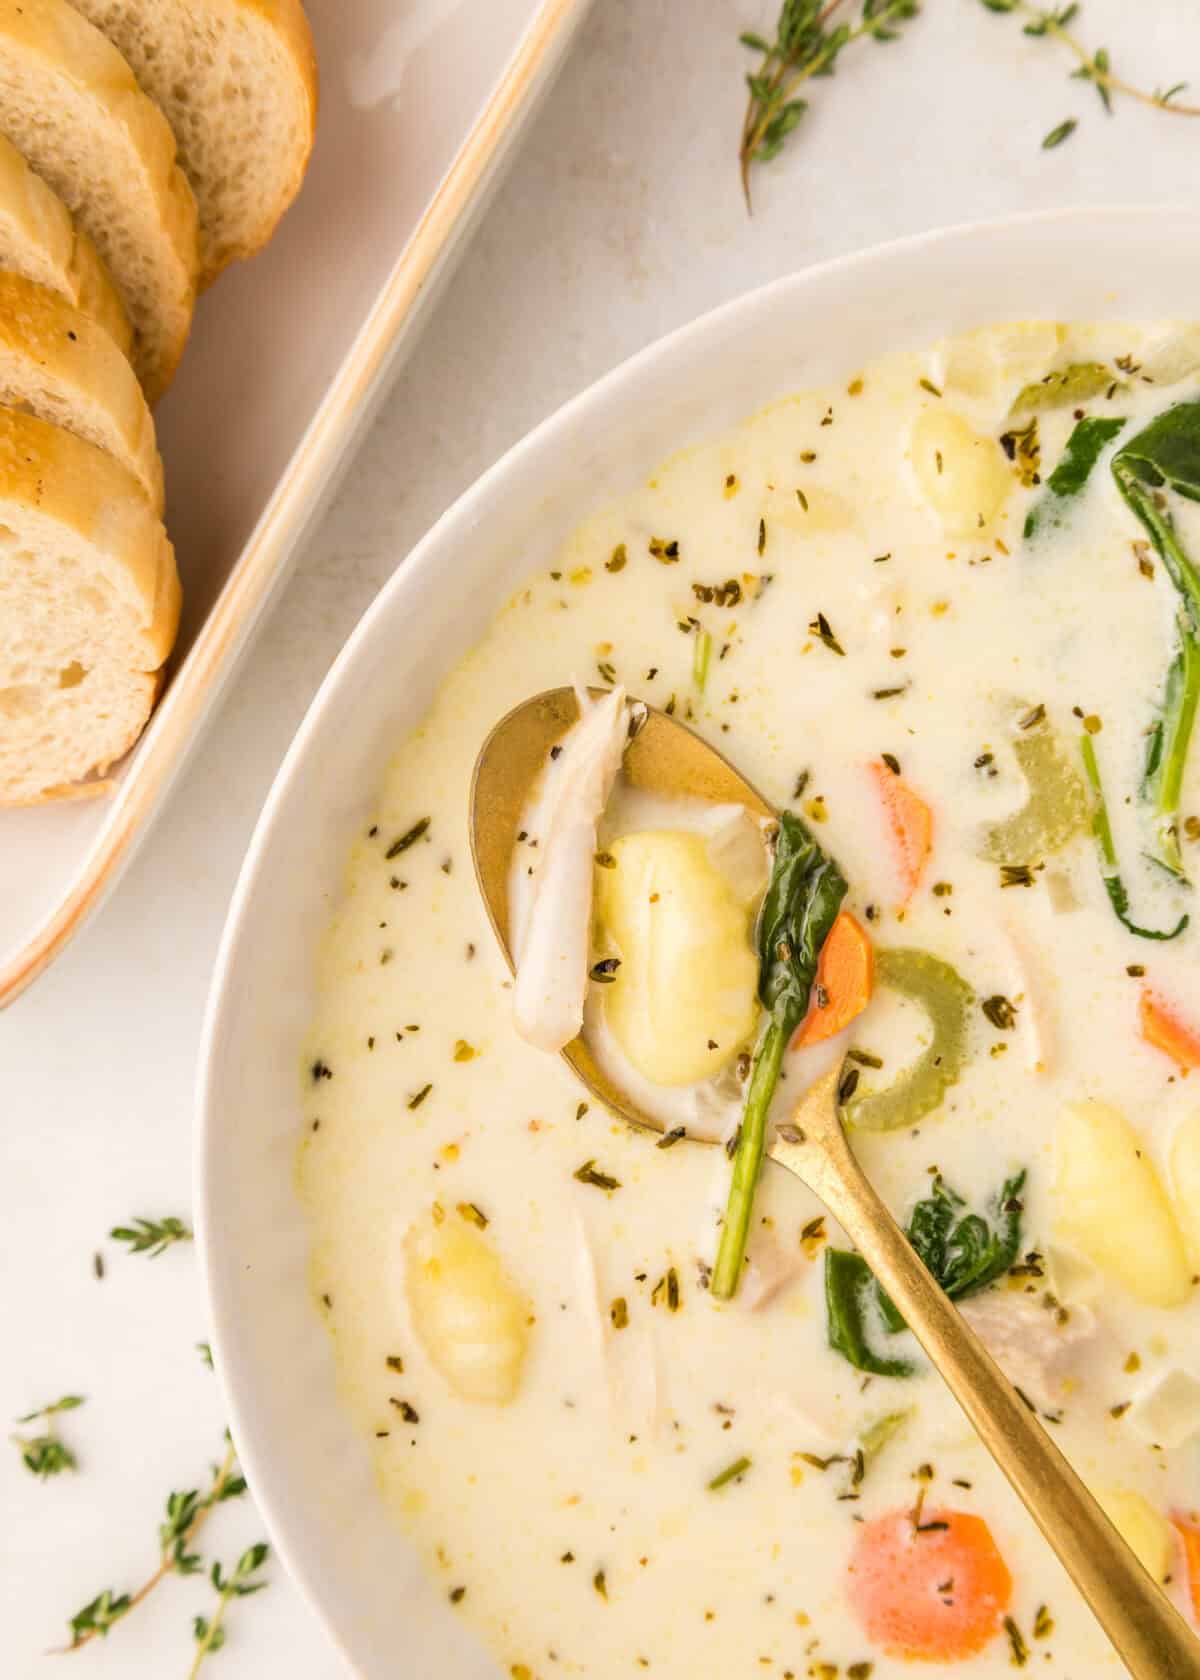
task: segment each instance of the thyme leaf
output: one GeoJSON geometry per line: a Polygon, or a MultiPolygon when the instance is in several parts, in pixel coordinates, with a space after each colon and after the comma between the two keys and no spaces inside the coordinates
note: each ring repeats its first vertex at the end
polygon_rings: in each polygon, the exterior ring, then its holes
{"type": "MultiPolygon", "coordinates": [[[[1082,9],[1075,2],[1051,7],[1038,6],[1027,0],[980,0],[985,9],[996,14],[1010,14],[1024,19],[1023,32],[1028,38],[1052,40],[1072,54],[1078,63],[1073,78],[1093,83],[1107,112],[1111,112],[1113,95],[1119,95],[1159,109],[1187,116],[1200,116],[1200,107],[1181,104],[1175,98],[1187,85],[1181,82],[1166,89],[1147,92],[1113,73],[1108,49],[1102,47],[1092,52],[1069,28],[1082,9]]],[[[1077,124],[1072,120],[1059,126],[1071,132],[1077,124]]],[[[1047,136],[1044,146],[1050,143],[1051,137],[1047,136]]]]}
{"type": "Polygon", "coordinates": [[[59,1436],[55,1419],[63,1413],[76,1409],[85,1403],[84,1396],[66,1395],[51,1404],[21,1416],[16,1421],[20,1425],[44,1421],[45,1429],[40,1433],[32,1436],[12,1435],[10,1439],[20,1452],[23,1463],[30,1473],[44,1480],[68,1470],[76,1470],[79,1466],[74,1452],[59,1436]]]}
{"type": "Polygon", "coordinates": [[[573,1177],[578,1182],[596,1187],[610,1193],[620,1187],[619,1180],[597,1169],[594,1159],[589,1159],[574,1172],[573,1177]]]}
{"type": "Polygon", "coordinates": [[[230,1603],[235,1599],[253,1595],[268,1586],[270,1582],[253,1579],[269,1557],[269,1548],[265,1542],[259,1542],[244,1550],[227,1577],[218,1562],[213,1562],[209,1578],[218,1596],[216,1610],[208,1617],[198,1615],[193,1618],[193,1635],[198,1647],[187,1680],[194,1680],[206,1656],[221,1649],[225,1642],[226,1634],[224,1619],[230,1603]]]}
{"type": "Polygon", "coordinates": [[[707,1484],[708,1491],[715,1492],[723,1488],[733,1481],[740,1480],[751,1467],[752,1461],[749,1456],[742,1455],[713,1477],[707,1484]]]}
{"type": "Polygon", "coordinates": [[[857,23],[831,21],[845,0],[782,0],[773,40],[759,33],[743,32],[739,38],[742,45],[760,58],[755,70],[746,76],[748,99],[739,145],[740,172],[747,209],[752,208],[750,177],[753,165],[769,162],[777,156],[808,110],[808,104],[798,90],[814,78],[833,75],[843,51],[857,41],[868,38],[884,45],[897,39],[900,25],[919,14],[918,0],[865,0],[857,23]]]}
{"type": "Polygon", "coordinates": [[[109,1235],[113,1240],[128,1244],[130,1254],[146,1254],[153,1260],[175,1243],[193,1240],[193,1232],[180,1218],[169,1216],[161,1219],[136,1218],[129,1225],[116,1227],[110,1230],[109,1235]]]}
{"type": "Polygon", "coordinates": [[[110,1587],[104,1589],[69,1619],[70,1643],[58,1649],[62,1654],[77,1651],[97,1637],[106,1638],[114,1625],[141,1604],[170,1574],[187,1575],[199,1573],[204,1562],[192,1545],[212,1510],[219,1504],[244,1495],[247,1482],[237,1469],[235,1449],[226,1435],[227,1449],[221,1464],[213,1467],[208,1488],[204,1491],[193,1489],[172,1491],[166,1500],[165,1515],[158,1529],[159,1562],[157,1568],[135,1592],[118,1594],[110,1587]]]}

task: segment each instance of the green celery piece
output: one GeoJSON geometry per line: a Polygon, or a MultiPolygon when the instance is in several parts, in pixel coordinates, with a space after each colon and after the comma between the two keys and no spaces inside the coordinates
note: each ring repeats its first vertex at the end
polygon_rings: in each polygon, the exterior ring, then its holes
{"type": "Polygon", "coordinates": [[[1112,388],[1125,389],[1124,383],[1118,380],[1111,367],[1094,361],[1072,363],[1024,386],[1012,404],[1010,415],[1015,416],[1022,413],[1047,411],[1084,402],[1112,388]]]}
{"type": "MultiPolygon", "coordinates": [[[[1185,912],[1170,931],[1149,930],[1133,922],[1129,915],[1129,900],[1119,869],[1119,864],[1095,748],[1091,735],[1085,732],[1081,737],[1081,752],[1087,777],[1094,796],[1092,828],[1100,860],[1102,878],[1114,912],[1121,923],[1136,937],[1157,941],[1169,941],[1182,933],[1189,924],[1190,917],[1185,912]]],[[[1161,747],[1161,721],[1156,730],[1161,747]]]]}
{"type": "Polygon", "coordinates": [[[901,1378],[912,1376],[916,1368],[909,1360],[881,1355],[873,1350],[868,1341],[866,1321],[875,1309],[876,1286],[874,1277],[862,1255],[830,1247],[825,1254],[825,1292],[828,1344],[857,1369],[871,1374],[901,1378]]]}
{"type": "Polygon", "coordinates": [[[1028,541],[1048,529],[1059,529],[1065,524],[1072,505],[1082,493],[1103,450],[1122,430],[1126,422],[1120,417],[1087,417],[1077,423],[1070,436],[1061,459],[1047,480],[1045,490],[1029,507],[1024,527],[1024,537],[1028,541]]]}
{"type": "Polygon", "coordinates": [[[716,1299],[732,1299],[740,1282],[757,1181],[765,1151],[768,1114],[788,1041],[806,1014],[820,951],[840,909],[848,886],[835,861],[826,855],[801,820],[788,811],[781,814],[771,875],[758,922],[759,996],[766,1013],[757,1048],[747,1094],[726,1211],[710,1288],[716,1299]]]}
{"type": "Polygon", "coordinates": [[[841,1108],[845,1122],[863,1131],[889,1131],[913,1125],[939,1107],[947,1091],[958,1079],[966,1060],[969,1015],[974,1002],[974,992],[951,965],[921,949],[891,948],[879,951],[876,960],[876,985],[891,989],[919,1004],[929,1017],[933,1038],[914,1064],[889,1085],[875,1091],[855,1092],[841,1108]]]}
{"type": "Polygon", "coordinates": [[[1086,790],[1052,726],[1044,720],[1028,729],[1017,729],[1013,742],[1014,753],[1029,790],[1026,803],[1016,812],[992,826],[983,837],[980,856],[996,864],[1031,865],[1061,849],[1088,826],[1089,814],[1086,790]]]}
{"type": "Polygon", "coordinates": [[[1179,595],[1176,649],[1167,673],[1159,715],[1149,737],[1142,792],[1154,809],[1156,837],[1155,859],[1181,882],[1187,879],[1179,841],[1178,814],[1188,754],[1200,699],[1200,575],[1181,543],[1173,520],[1163,501],[1163,491],[1172,490],[1187,499],[1200,502],[1200,400],[1192,400],[1169,407],[1115,454],[1111,467],[1118,490],[1147,533],[1179,595]]]}

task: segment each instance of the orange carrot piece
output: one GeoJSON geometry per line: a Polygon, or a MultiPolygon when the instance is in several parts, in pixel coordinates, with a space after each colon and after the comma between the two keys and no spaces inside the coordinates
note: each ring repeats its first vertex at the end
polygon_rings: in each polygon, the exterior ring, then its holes
{"type": "Polygon", "coordinates": [[[881,760],[872,762],[870,766],[892,832],[901,892],[898,909],[906,908],[919,883],[933,843],[933,815],[929,806],[900,776],[881,760]]]}
{"type": "Polygon", "coordinates": [[[808,1012],[793,1040],[793,1047],[807,1047],[821,1042],[844,1029],[864,1010],[871,997],[874,978],[874,951],[866,931],[852,915],[844,911],[839,913],[820,951],[816,978],[808,1012]]]}
{"type": "Polygon", "coordinates": [[[1194,1618],[1200,1624],[1200,1526],[1194,1518],[1179,1512],[1173,1512],[1170,1519],[1182,1539],[1194,1618]]]}
{"type": "Polygon", "coordinates": [[[1142,988],[1139,1004],[1139,1018],[1141,1034],[1146,1041],[1170,1056],[1183,1071],[1200,1068],[1200,1031],[1180,1019],[1166,1002],[1149,988],[1142,988]]]}
{"type": "Polygon", "coordinates": [[[1000,1631],[1012,1597],[1012,1579],[985,1522],[975,1515],[949,1510],[925,1510],[916,1526],[911,1509],[887,1513],[860,1528],[848,1568],[850,1600],[869,1638],[890,1654],[904,1659],[947,1662],[971,1657],[983,1650],[1000,1631]]]}

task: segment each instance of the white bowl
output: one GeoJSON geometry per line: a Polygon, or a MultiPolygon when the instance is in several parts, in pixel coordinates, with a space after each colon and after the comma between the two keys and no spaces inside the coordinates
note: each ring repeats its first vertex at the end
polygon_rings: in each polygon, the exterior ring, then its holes
{"type": "Polygon", "coordinates": [[[1200,315],[1200,213],[1159,208],[1046,214],[928,234],[805,271],[728,305],[646,350],[569,404],[504,457],[432,529],[371,606],[322,686],[275,781],[242,870],[217,964],[202,1053],[196,1166],[198,1226],[211,1301],[213,1345],[241,1458],[278,1551],[356,1667],[368,1676],[437,1675],[439,1680],[493,1680],[500,1670],[429,1580],[374,1489],[368,1452],[336,1400],[331,1343],[309,1297],[307,1225],[293,1185],[302,1114],[299,1081],[303,1038],[314,1010],[315,947],[330,918],[352,837],[362,830],[395,745],[424,714],[444,674],[475,643],[522,576],[545,564],[576,524],[598,505],[636,484],[673,449],[720,433],[776,396],[850,375],[878,355],[997,320],[1035,317],[1144,319],[1200,315]]]}

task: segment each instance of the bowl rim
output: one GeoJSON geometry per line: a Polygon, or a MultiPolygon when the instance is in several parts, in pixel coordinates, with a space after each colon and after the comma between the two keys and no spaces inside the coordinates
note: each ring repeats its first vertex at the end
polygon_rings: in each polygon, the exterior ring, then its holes
{"type": "Polygon", "coordinates": [[[213,967],[200,1035],[192,1157],[195,1237],[207,1303],[216,1377],[240,1461],[277,1555],[336,1649],[357,1673],[343,1634],[316,1577],[292,1539],[292,1525],[269,1490],[273,1477],[263,1473],[269,1450],[250,1421],[252,1401],[223,1357],[232,1302],[218,1276],[214,1258],[219,1220],[212,1201],[209,1161],[215,1126],[213,1078],[247,908],[269,858],[279,809],[332,700],[380,620],[398,599],[426,590],[457,538],[471,532],[477,510],[529,457],[639,380],[656,364],[687,353],[695,343],[718,335],[724,327],[775,303],[780,296],[843,273],[889,263],[922,249],[982,240],[1025,228],[1061,228],[1072,223],[1155,226],[1182,219],[1200,231],[1200,212],[1184,204],[1072,206],[956,222],[860,248],[794,270],[733,297],[649,342],[560,405],[504,451],[440,516],[394,568],[351,631],[308,706],[275,775],[257,819],[232,894],[213,967]]]}

